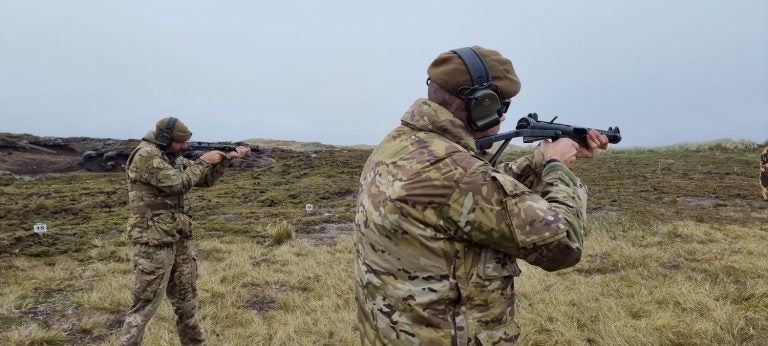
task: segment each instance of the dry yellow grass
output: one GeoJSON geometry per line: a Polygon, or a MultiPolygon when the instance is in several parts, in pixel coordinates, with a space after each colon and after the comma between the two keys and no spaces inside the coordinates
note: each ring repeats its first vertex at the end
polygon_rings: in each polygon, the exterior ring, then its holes
{"type": "Polygon", "coordinates": [[[274,224],[269,225],[272,241],[271,239],[272,245],[279,245],[293,238],[295,231],[295,227],[289,223],[285,221],[281,221],[281,222],[274,224]]]}
{"type": "MultiPolygon", "coordinates": [[[[241,237],[228,237],[222,239],[206,240],[199,243],[200,260],[198,285],[201,320],[210,344],[215,345],[348,345],[353,344],[356,336],[352,333],[353,321],[351,246],[351,239],[343,239],[333,244],[320,246],[306,241],[289,242],[279,246],[267,247],[241,237]]],[[[145,344],[178,344],[170,305],[164,301],[148,329],[145,338],[145,344]]],[[[108,295],[114,289],[111,282],[123,282],[118,292],[127,297],[126,285],[130,279],[129,274],[106,280],[93,289],[108,295]]],[[[108,344],[116,344],[116,336],[108,340],[108,344]]]]}
{"type": "Polygon", "coordinates": [[[586,344],[613,345],[636,344],[665,345],[761,345],[768,340],[768,282],[764,269],[768,268],[768,228],[717,227],[691,222],[681,222],[663,225],[615,218],[609,221],[598,219],[591,222],[593,230],[586,240],[586,253],[581,263],[571,269],[555,273],[548,273],[527,265],[522,266],[524,273],[517,285],[519,302],[518,319],[523,329],[522,344],[586,344]]]}
{"type": "MultiPolygon", "coordinates": [[[[638,344],[721,345],[760,345],[768,338],[768,279],[765,274],[768,263],[768,233],[765,228],[711,226],[692,222],[662,224],[629,220],[610,215],[593,217],[586,241],[586,252],[580,264],[568,270],[551,273],[526,265],[516,284],[518,294],[517,319],[523,330],[521,344],[610,345],[638,344]]],[[[327,244],[295,239],[278,246],[263,245],[243,237],[233,236],[199,241],[199,283],[200,317],[211,345],[357,345],[353,293],[353,251],[351,237],[346,236],[327,244]]],[[[0,309],[27,309],[39,303],[25,299],[30,291],[52,289],[49,284],[59,282],[64,287],[47,303],[102,313],[93,315],[50,318],[61,323],[71,323],[73,328],[94,334],[109,332],[104,327],[130,305],[127,288],[131,278],[129,262],[80,264],[63,257],[52,260],[11,259],[18,285],[5,285],[1,292],[0,309]]],[[[23,323],[5,332],[4,337],[8,344],[66,344],[68,339],[59,329],[46,327],[39,323],[23,323]]],[[[164,301],[148,328],[145,338],[146,345],[178,345],[170,304],[164,301]]],[[[115,346],[118,336],[113,331],[102,343],[115,346]]]]}

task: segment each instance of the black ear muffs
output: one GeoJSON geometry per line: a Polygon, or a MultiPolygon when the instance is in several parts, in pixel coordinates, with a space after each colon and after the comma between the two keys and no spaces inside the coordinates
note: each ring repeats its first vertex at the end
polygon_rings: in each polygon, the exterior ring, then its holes
{"type": "Polygon", "coordinates": [[[173,130],[178,119],[174,117],[170,117],[167,122],[165,127],[156,131],[155,135],[155,139],[164,146],[168,146],[172,142],[172,138],[173,130]]]}
{"type": "Polygon", "coordinates": [[[468,123],[471,129],[478,131],[485,131],[499,124],[502,111],[502,103],[499,97],[494,91],[490,89],[491,75],[484,60],[480,54],[471,47],[465,47],[451,51],[458,55],[463,61],[469,72],[472,85],[459,88],[458,93],[466,102],[466,109],[468,116],[468,123]]]}

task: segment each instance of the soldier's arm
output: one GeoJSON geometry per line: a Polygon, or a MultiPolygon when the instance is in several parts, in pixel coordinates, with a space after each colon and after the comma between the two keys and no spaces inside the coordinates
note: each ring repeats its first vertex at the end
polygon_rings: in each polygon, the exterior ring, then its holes
{"type": "MultiPolygon", "coordinates": [[[[194,186],[197,187],[211,187],[223,176],[229,165],[230,160],[226,158],[222,158],[222,159],[218,164],[210,165],[210,169],[201,177],[194,186]]],[[[181,159],[185,160],[184,165],[185,167],[189,167],[196,162],[185,158],[181,159]]]]}
{"type": "Polygon", "coordinates": [[[207,173],[210,170],[211,166],[199,159],[190,163],[182,172],[158,156],[154,157],[149,157],[137,157],[131,165],[139,180],[156,187],[162,191],[174,195],[178,195],[186,193],[202,179],[207,173]]]}
{"type": "Polygon", "coordinates": [[[454,192],[443,216],[444,230],[459,238],[497,249],[550,271],[565,268],[578,263],[582,252],[586,202],[586,189],[576,176],[564,165],[555,161],[542,169],[542,189],[540,193],[535,193],[508,175],[490,168],[486,163],[477,165],[454,192]]]}
{"type": "Polygon", "coordinates": [[[515,179],[530,189],[538,191],[542,182],[541,175],[544,165],[544,158],[541,149],[537,146],[533,152],[514,161],[508,162],[501,162],[496,165],[497,170],[501,171],[515,179]]]}
{"type": "Polygon", "coordinates": [[[549,163],[544,169],[542,174],[543,186],[541,195],[560,216],[565,228],[565,236],[554,241],[541,243],[529,248],[523,248],[519,257],[532,264],[540,267],[548,271],[552,271],[571,267],[580,261],[583,250],[583,240],[586,224],[587,187],[562,163],[549,163]]]}

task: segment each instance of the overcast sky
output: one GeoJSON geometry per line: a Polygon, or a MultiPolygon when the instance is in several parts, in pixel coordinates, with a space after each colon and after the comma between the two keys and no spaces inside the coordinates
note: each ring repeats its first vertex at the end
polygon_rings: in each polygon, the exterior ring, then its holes
{"type": "Polygon", "coordinates": [[[194,133],[193,140],[213,141],[264,138],[322,142],[330,144],[375,144],[394,127],[415,98],[426,97],[426,67],[439,53],[463,46],[478,45],[498,50],[512,61],[523,85],[520,94],[515,97],[502,130],[512,130],[517,118],[533,111],[548,120],[557,114],[559,122],[601,128],[619,125],[624,138],[621,147],[654,146],[728,138],[764,142],[768,137],[768,0],[526,1],[395,1],[206,1],[0,0],[0,132],[27,133],[43,136],[82,136],[125,139],[142,137],[162,116],[173,115],[185,122],[194,133]]]}

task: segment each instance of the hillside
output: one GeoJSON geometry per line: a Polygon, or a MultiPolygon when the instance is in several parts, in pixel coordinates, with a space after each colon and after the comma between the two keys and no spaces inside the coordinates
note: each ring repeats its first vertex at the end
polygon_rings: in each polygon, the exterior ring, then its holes
{"type": "Polygon", "coordinates": [[[366,145],[340,146],[324,144],[317,142],[301,142],[286,140],[262,139],[249,139],[244,141],[249,144],[272,148],[278,148],[299,151],[333,150],[340,149],[356,149],[371,150],[376,146],[366,145]]]}
{"type": "MultiPolygon", "coordinates": [[[[760,198],[757,180],[758,145],[722,142],[651,149],[609,150],[595,159],[579,161],[573,169],[589,187],[589,229],[583,261],[573,268],[551,274],[523,264],[524,275],[517,282],[518,321],[523,328],[521,344],[727,344],[758,345],[768,339],[768,246],[768,203],[760,198]]],[[[199,252],[201,319],[211,344],[356,345],[351,232],[359,173],[370,150],[310,146],[308,150],[271,149],[272,163],[231,171],[214,188],[195,190],[189,197],[199,252]],[[294,230],[294,240],[273,245],[273,233],[283,224],[294,230]],[[312,214],[304,210],[307,203],[315,205],[312,214]]],[[[97,173],[74,169],[53,169],[53,163],[38,171],[0,173],[0,320],[0,340],[7,344],[116,344],[116,335],[129,304],[128,290],[131,270],[123,229],[127,215],[125,177],[120,173],[97,173]],[[46,223],[49,232],[39,236],[31,231],[35,223],[46,223]]],[[[177,344],[170,305],[165,301],[146,333],[145,344],[177,344]]],[[[57,162],[52,153],[0,149],[2,171],[18,163],[11,158],[37,155],[35,162],[57,162]]],[[[95,142],[73,146],[75,159],[95,142]]],[[[525,149],[515,148],[504,155],[508,160],[525,149]]]]}

